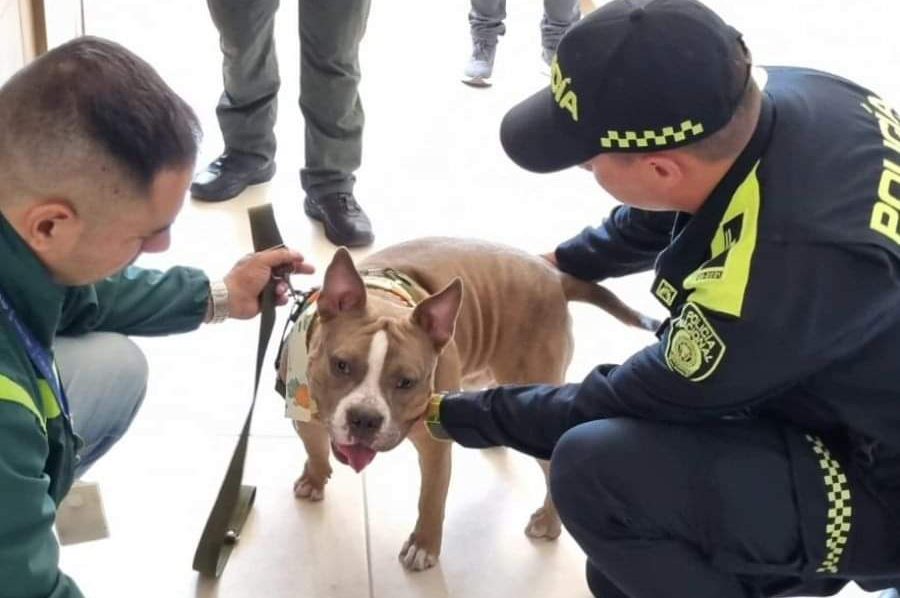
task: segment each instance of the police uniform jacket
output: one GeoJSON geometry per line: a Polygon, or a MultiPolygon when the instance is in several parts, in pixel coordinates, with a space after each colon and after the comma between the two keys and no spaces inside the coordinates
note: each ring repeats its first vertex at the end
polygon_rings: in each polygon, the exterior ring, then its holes
{"type": "MultiPolygon", "coordinates": [[[[670,313],[655,342],[621,364],[597,366],[581,383],[506,387],[448,395],[439,408],[440,425],[452,438],[465,446],[507,445],[541,458],[549,457],[558,438],[568,429],[587,420],[621,416],[678,422],[701,422],[720,418],[753,417],[775,418],[802,431],[795,458],[812,458],[853,470],[887,503],[900,510],[900,115],[867,89],[830,74],[799,68],[768,68],[760,121],[750,143],[696,214],[651,212],[621,206],[600,227],[587,229],[555,250],[561,269],[583,279],[598,280],[656,268],[652,292],[670,313]]],[[[824,478],[797,480],[801,495],[808,490],[821,499],[824,478]]]]}

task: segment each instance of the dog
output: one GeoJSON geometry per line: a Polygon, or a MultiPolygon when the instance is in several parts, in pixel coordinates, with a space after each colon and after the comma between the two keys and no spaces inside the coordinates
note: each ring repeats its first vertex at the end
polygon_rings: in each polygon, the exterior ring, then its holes
{"type": "MultiPolygon", "coordinates": [[[[316,501],[323,499],[325,485],[332,472],[329,454],[360,472],[380,452],[392,449],[408,436],[419,453],[421,476],[418,520],[398,555],[405,568],[418,572],[436,565],[441,548],[443,520],[451,467],[450,444],[432,439],[421,421],[434,391],[481,388],[497,384],[562,383],[574,349],[568,301],[588,302],[604,309],[625,324],[654,331],[659,323],[629,308],[606,288],[568,276],[544,259],[507,246],[478,241],[444,238],[425,238],[391,246],[368,256],[356,267],[347,249],[338,249],[325,273],[323,283],[313,303],[312,327],[301,334],[306,338],[283,341],[278,362],[279,377],[283,382],[291,368],[304,368],[309,388],[289,388],[288,399],[301,397],[311,408],[311,420],[293,423],[307,450],[308,460],[294,487],[296,497],[316,501]]],[[[531,517],[525,530],[529,537],[555,539],[561,532],[560,520],[548,493],[543,504],[531,517]]],[[[549,464],[541,462],[546,476],[549,464]]]]}

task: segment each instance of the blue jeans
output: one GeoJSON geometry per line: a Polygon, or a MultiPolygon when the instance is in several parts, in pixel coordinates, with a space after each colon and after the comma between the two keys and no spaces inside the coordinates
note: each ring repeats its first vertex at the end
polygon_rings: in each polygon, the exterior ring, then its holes
{"type": "Polygon", "coordinates": [[[54,353],[72,413],[75,432],[85,441],[75,473],[76,479],[80,477],[125,434],[145,397],[148,375],[148,366],[143,353],[132,341],[123,335],[111,333],[91,333],[75,337],[57,337],[54,346],[54,353]]]}

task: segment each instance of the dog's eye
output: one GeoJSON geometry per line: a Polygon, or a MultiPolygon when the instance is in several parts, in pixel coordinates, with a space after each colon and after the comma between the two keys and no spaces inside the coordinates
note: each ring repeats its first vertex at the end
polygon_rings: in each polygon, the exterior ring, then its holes
{"type": "Polygon", "coordinates": [[[350,365],[347,361],[340,359],[333,359],[333,365],[334,369],[338,374],[345,375],[350,375],[350,365]]]}
{"type": "Polygon", "coordinates": [[[413,387],[415,383],[414,381],[408,378],[400,378],[397,383],[396,386],[397,389],[405,390],[413,387]]]}

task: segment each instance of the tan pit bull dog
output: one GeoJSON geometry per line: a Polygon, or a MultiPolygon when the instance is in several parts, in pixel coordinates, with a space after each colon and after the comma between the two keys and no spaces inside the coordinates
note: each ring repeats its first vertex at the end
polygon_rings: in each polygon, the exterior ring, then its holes
{"type": "MultiPolygon", "coordinates": [[[[426,238],[393,246],[373,254],[360,263],[362,277],[345,248],[339,249],[328,267],[315,304],[316,319],[306,335],[308,354],[306,373],[313,416],[310,422],[294,421],[309,458],[294,488],[296,496],[315,501],[323,499],[324,487],[331,474],[328,452],[333,451],[338,460],[360,471],[380,452],[392,449],[408,436],[419,453],[421,476],[418,519],[399,555],[408,570],[424,570],[436,564],[441,547],[443,518],[451,468],[451,444],[432,439],[421,421],[434,391],[484,387],[497,384],[562,383],[572,355],[573,345],[567,301],[582,301],[598,305],[626,324],[655,330],[657,323],[624,305],[610,290],[565,275],[543,259],[508,247],[483,242],[445,238],[426,238]],[[422,287],[418,299],[414,287],[422,287]]],[[[555,539],[562,527],[548,493],[543,505],[531,516],[525,531],[531,537],[555,539]]],[[[303,365],[292,362],[290,337],[283,344],[278,368],[283,381],[287,370],[303,365]]]]}

